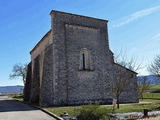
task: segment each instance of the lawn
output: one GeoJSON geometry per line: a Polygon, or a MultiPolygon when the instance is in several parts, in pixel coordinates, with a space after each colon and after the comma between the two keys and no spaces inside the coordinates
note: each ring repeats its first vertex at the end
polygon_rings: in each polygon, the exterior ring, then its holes
{"type": "MultiPolygon", "coordinates": [[[[144,95],[144,99],[139,99],[140,102],[152,102],[149,104],[136,104],[124,105],[120,105],[120,109],[115,108],[115,113],[119,113],[136,112],[143,112],[144,109],[148,109],[150,111],[155,111],[160,110],[160,93],[153,93],[147,92],[142,95],[144,95]]],[[[80,106],[71,106],[67,107],[55,107],[43,108],[59,116],[64,113],[65,110],[70,116],[75,116],[79,114],[79,110],[80,106]]],[[[108,113],[112,113],[113,109],[113,106],[109,105],[111,106],[105,105],[100,106],[102,107],[105,112],[106,110],[106,114],[108,113]]],[[[160,85],[153,85],[155,86],[151,86],[152,91],[154,89],[160,88],[160,85]]]]}
{"type": "Polygon", "coordinates": [[[71,106],[69,107],[53,107],[43,108],[47,110],[47,111],[51,111],[50,112],[57,115],[58,116],[59,116],[64,113],[65,110],[68,114],[73,116],[77,114],[77,109],[80,107],[75,107],[71,106]]]}
{"type": "Polygon", "coordinates": [[[150,89],[152,90],[153,89],[160,89],[160,84],[156,84],[158,85],[151,85],[150,89]]]}
{"type": "Polygon", "coordinates": [[[116,113],[120,113],[135,112],[143,112],[144,109],[149,109],[147,110],[152,111],[159,110],[160,104],[158,103],[154,103],[152,104],[143,104],[129,105],[122,105],[121,104],[120,109],[116,109],[115,111],[116,113]]]}
{"type": "Polygon", "coordinates": [[[143,98],[148,98],[151,99],[149,98],[154,99],[152,98],[156,99],[160,99],[160,93],[153,93],[147,92],[143,94],[143,98]]]}
{"type": "Polygon", "coordinates": [[[12,94],[7,97],[9,97],[14,99],[15,100],[23,101],[23,95],[21,94],[12,94]]]}
{"type": "Polygon", "coordinates": [[[141,102],[159,102],[160,104],[160,93],[153,93],[153,91],[158,90],[160,89],[160,84],[156,84],[158,85],[151,85],[150,89],[144,93],[143,94],[143,99],[144,97],[143,101],[141,98],[140,101],[141,102]]]}
{"type": "Polygon", "coordinates": [[[13,98],[16,100],[23,101],[23,95],[18,95],[20,96],[14,96],[13,98]]]}
{"type": "Polygon", "coordinates": [[[150,97],[150,99],[146,98],[142,99],[139,99],[139,102],[151,102],[156,103],[160,103],[160,99],[154,99],[156,98],[151,99],[150,97]]]}
{"type": "MultiPolygon", "coordinates": [[[[115,108],[115,113],[120,113],[135,112],[143,112],[143,109],[147,109],[151,111],[158,110],[160,110],[160,103],[154,103],[150,104],[144,104],[146,105],[142,104],[126,105],[120,105],[120,109],[115,108]]],[[[79,110],[79,106],[75,107],[76,106],[71,106],[69,107],[54,107],[44,108],[47,110],[59,116],[65,111],[71,116],[74,116],[78,114],[79,113],[78,108],[79,110]]],[[[107,113],[112,113],[113,107],[113,106],[102,105],[101,107],[103,107],[103,108],[106,112],[107,113]]],[[[143,102],[145,101],[144,99],[143,102]]]]}

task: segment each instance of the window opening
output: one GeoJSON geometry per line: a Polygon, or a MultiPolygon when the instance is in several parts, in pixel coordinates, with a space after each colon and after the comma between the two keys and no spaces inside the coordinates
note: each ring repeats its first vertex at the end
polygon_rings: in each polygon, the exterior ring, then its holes
{"type": "Polygon", "coordinates": [[[80,59],[79,70],[92,70],[91,62],[90,53],[88,49],[84,48],[82,50],[81,48],[80,57],[79,61],[80,59]]]}
{"type": "Polygon", "coordinates": [[[84,52],[82,58],[83,56],[83,70],[85,70],[85,55],[84,52]]]}

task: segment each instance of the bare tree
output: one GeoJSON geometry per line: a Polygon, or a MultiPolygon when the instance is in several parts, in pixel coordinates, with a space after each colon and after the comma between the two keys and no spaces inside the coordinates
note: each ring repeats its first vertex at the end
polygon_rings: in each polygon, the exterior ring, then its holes
{"type": "MultiPolygon", "coordinates": [[[[113,72],[112,70],[113,77],[110,77],[111,80],[112,78],[113,83],[112,90],[116,97],[117,101],[117,108],[119,109],[120,98],[121,94],[125,92],[129,92],[132,88],[133,84],[137,84],[137,81],[135,81],[136,77],[136,74],[138,73],[134,72],[144,67],[141,67],[142,62],[138,64],[137,65],[137,61],[136,57],[131,57],[129,60],[126,54],[127,53],[122,51],[122,50],[117,54],[115,56],[115,68],[113,72]]],[[[138,93],[138,89],[137,87],[137,91],[138,93]]]]}
{"type": "Polygon", "coordinates": [[[25,77],[27,70],[27,63],[26,63],[22,65],[21,63],[18,63],[14,65],[12,70],[12,74],[10,74],[10,79],[12,79],[21,78],[23,82],[24,86],[25,85],[25,81],[26,83],[25,78],[25,77]]]}
{"type": "Polygon", "coordinates": [[[141,76],[143,77],[138,77],[138,83],[139,95],[142,100],[143,98],[143,94],[147,89],[148,91],[151,85],[151,82],[148,80],[146,76],[141,76]]]}
{"type": "Polygon", "coordinates": [[[114,57],[115,64],[116,63],[120,65],[133,71],[136,71],[140,69],[144,68],[144,66],[142,66],[143,59],[138,65],[137,61],[137,57],[133,56],[130,58],[129,59],[126,53],[126,50],[123,50],[121,49],[118,54],[117,52],[114,57]]]}
{"type": "Polygon", "coordinates": [[[130,91],[131,88],[133,83],[132,82],[133,77],[134,77],[132,72],[120,65],[115,63],[115,69],[116,70],[112,71],[113,76],[112,74],[112,77],[110,75],[111,80],[112,79],[113,83],[112,87],[112,91],[115,95],[117,100],[117,107],[119,110],[120,105],[119,107],[120,101],[120,95],[124,92],[130,91]]]}
{"type": "Polygon", "coordinates": [[[159,77],[160,77],[160,55],[156,55],[155,59],[154,59],[148,67],[149,68],[147,68],[150,73],[159,77]]]}

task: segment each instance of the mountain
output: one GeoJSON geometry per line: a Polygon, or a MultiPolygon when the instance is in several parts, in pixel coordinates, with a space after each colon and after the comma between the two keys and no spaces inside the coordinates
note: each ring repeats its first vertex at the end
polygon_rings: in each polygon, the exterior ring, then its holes
{"type": "Polygon", "coordinates": [[[22,93],[24,88],[24,86],[16,85],[18,86],[0,86],[0,94],[11,94],[22,93]]]}
{"type": "MultiPolygon", "coordinates": [[[[18,85],[16,86],[0,86],[0,94],[11,94],[22,93],[24,88],[24,86],[18,85]]],[[[150,75],[146,76],[139,76],[136,78],[141,79],[144,77],[146,77],[148,81],[149,81],[153,84],[160,84],[160,78],[156,77],[158,76],[153,75],[150,75]]]]}
{"type": "Polygon", "coordinates": [[[160,84],[160,78],[154,75],[148,75],[146,76],[139,76],[136,78],[140,79],[144,79],[142,78],[146,77],[147,81],[148,81],[152,84],[160,84]]]}

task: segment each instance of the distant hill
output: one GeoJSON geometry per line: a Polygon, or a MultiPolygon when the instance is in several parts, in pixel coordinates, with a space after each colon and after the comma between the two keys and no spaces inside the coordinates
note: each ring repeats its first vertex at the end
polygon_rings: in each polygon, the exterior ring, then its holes
{"type": "MultiPolygon", "coordinates": [[[[11,94],[22,93],[24,88],[24,86],[18,85],[16,86],[0,86],[0,94],[11,94]]],[[[156,77],[158,76],[152,75],[149,75],[145,77],[147,77],[147,78],[153,85],[158,84],[160,84],[160,78],[156,77]]],[[[142,78],[146,76],[144,76],[138,76],[138,78],[142,78]]]]}
{"type": "Polygon", "coordinates": [[[138,78],[141,78],[146,77],[149,82],[150,80],[151,84],[160,84],[160,78],[154,75],[149,75],[145,76],[138,76],[138,78]]]}
{"type": "Polygon", "coordinates": [[[0,86],[0,94],[11,94],[22,93],[24,88],[24,86],[16,85],[18,86],[0,86]]]}

